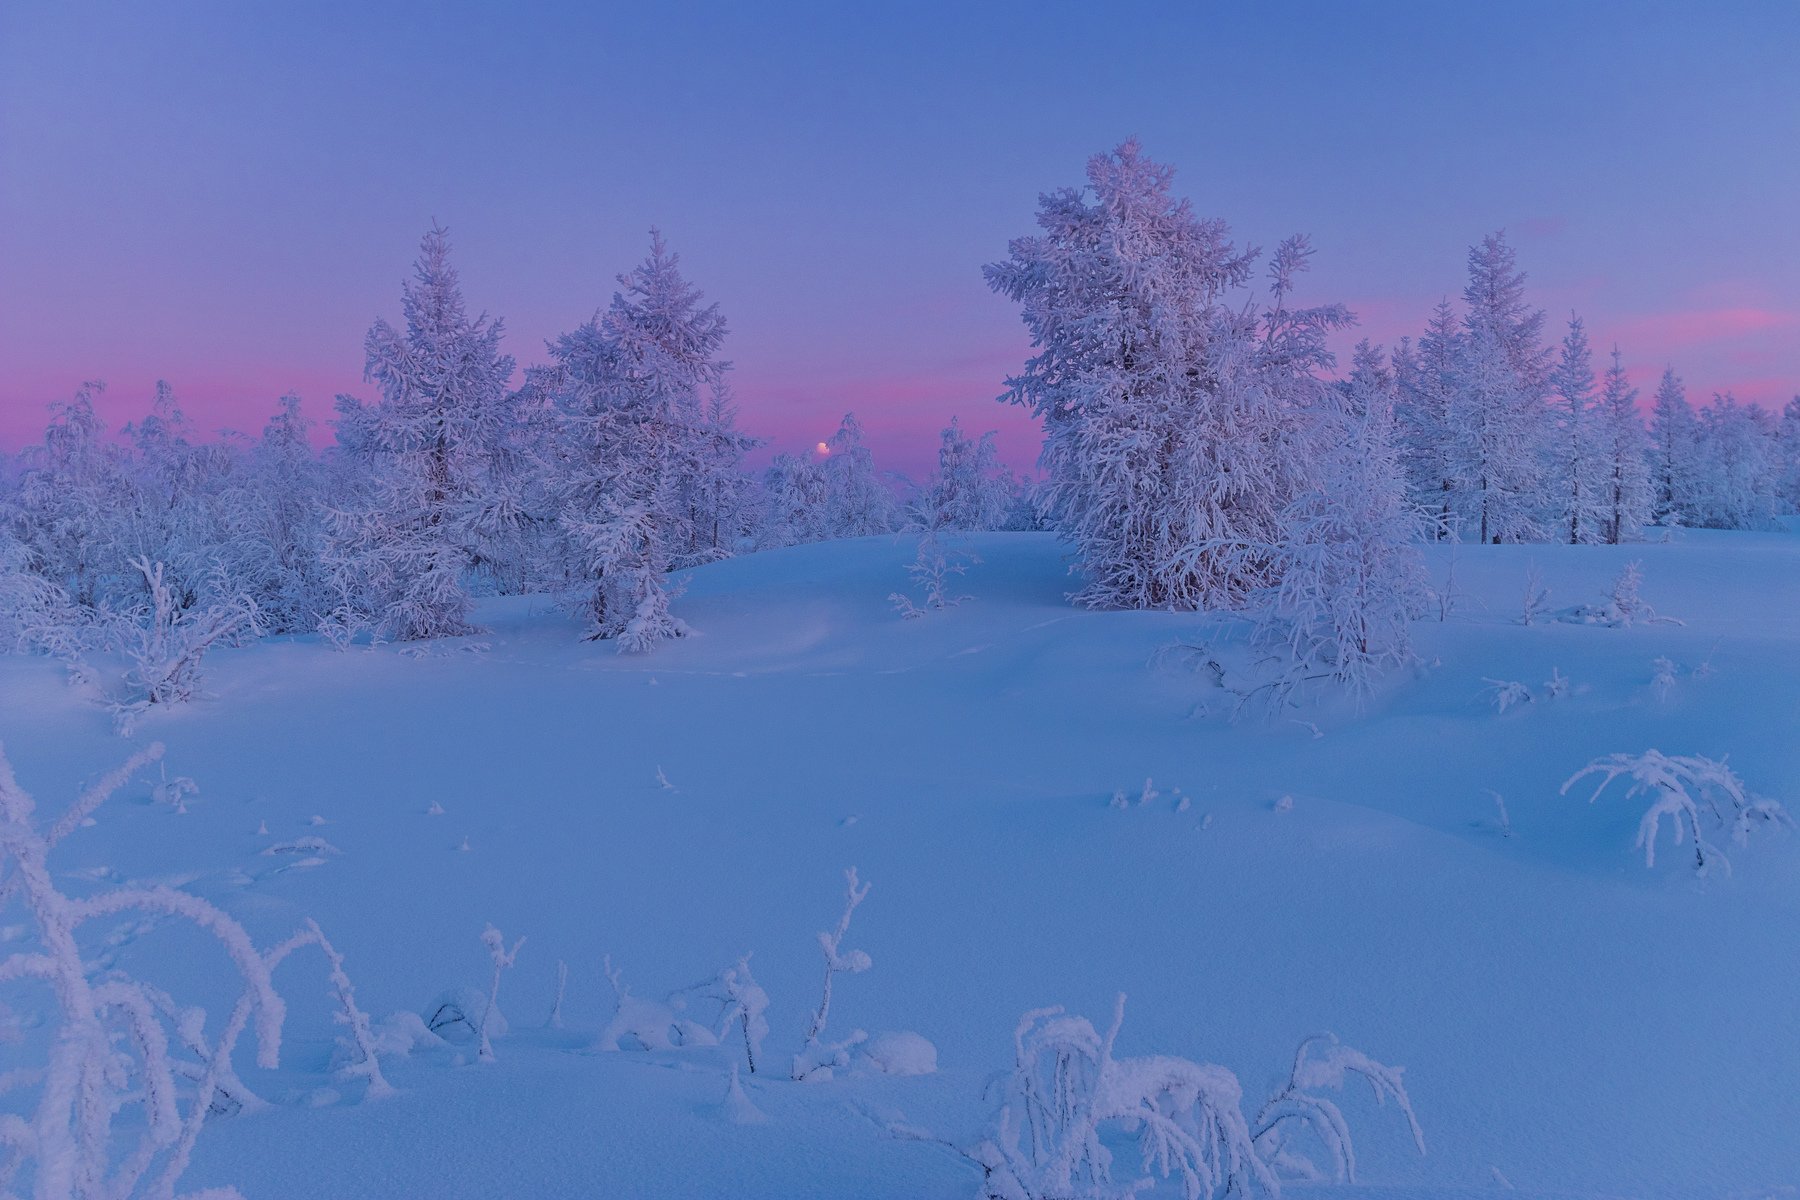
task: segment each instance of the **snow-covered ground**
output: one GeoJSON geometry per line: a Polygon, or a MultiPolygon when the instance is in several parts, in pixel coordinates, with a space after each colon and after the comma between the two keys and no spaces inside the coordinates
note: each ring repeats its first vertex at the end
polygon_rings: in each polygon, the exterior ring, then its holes
{"type": "MultiPolygon", "coordinates": [[[[1130,996],[1119,1052],[1175,1054],[1235,1070],[1252,1108],[1281,1083],[1300,1038],[1323,1029],[1405,1071],[1430,1152],[1419,1158],[1397,1113],[1348,1093],[1361,1186],[1330,1195],[1518,1194],[1683,1197],[1793,1196],[1800,1170],[1800,841],[1787,831],[1724,847],[1735,870],[1699,878],[1665,840],[1652,870],[1632,846],[1642,802],[1558,787],[1595,756],[1650,749],[1722,757],[1758,792],[1800,803],[1800,536],[1691,532],[1666,545],[1463,548],[1454,562],[1461,607],[1415,630],[1427,668],[1389,684],[1361,714],[1335,705],[1231,723],[1216,687],[1159,650],[1207,635],[1194,615],[1071,610],[1062,552],[1048,534],[977,534],[962,607],[902,621],[888,603],[914,550],[904,538],[874,538],[761,553],[694,571],[675,611],[701,632],[638,658],[576,639],[577,625],[539,600],[487,602],[476,639],[338,653],[311,639],[272,641],[209,659],[211,699],[142,721],[131,742],[165,741],[168,773],[198,781],[184,814],[151,802],[152,768],[55,851],[59,881],[78,894],[98,876],[169,882],[217,902],[268,945],[313,916],[343,953],[364,1009],[425,1012],[446,988],[489,986],[484,925],[527,939],[499,994],[510,1028],[486,1065],[468,1047],[427,1049],[383,1065],[401,1095],[372,1101],[330,1075],[331,1003],[319,959],[296,955],[275,976],[291,1007],[280,1072],[240,1071],[274,1109],[210,1122],[185,1185],[237,1184],[253,1200],[331,1196],[968,1197],[979,1176],[949,1151],[888,1134],[895,1120],[969,1143],[993,1111],[983,1085],[1010,1064],[1019,1014],[1054,1003],[1106,1024],[1117,991],[1130,996]],[[593,1052],[613,1009],[604,954],[638,995],[657,997],[728,967],[746,952],[772,1000],[764,1067],[743,1086],[765,1123],[733,1123],[722,1108],[732,1055],[723,1049],[593,1052]],[[828,1034],[915,1030],[937,1047],[936,1073],[904,1078],[861,1070],[809,1085],[785,1078],[820,992],[819,932],[836,922],[850,865],[873,886],[847,937],[874,965],[836,978],[828,1034]],[[1642,559],[1646,600],[1684,623],[1605,627],[1517,617],[1528,565],[1541,567],[1555,609],[1598,600],[1631,559],[1642,559]],[[1498,714],[1486,680],[1522,681],[1537,699],[1498,714]],[[563,1029],[547,1029],[559,959],[569,965],[563,1029]],[[1666,696],[1652,684],[1659,656],[1677,668],[1666,696]],[[326,841],[309,853],[264,853],[301,837],[326,841]]],[[[48,659],[0,658],[0,731],[22,784],[53,812],[129,748],[48,659]]],[[[220,1015],[231,999],[220,957],[186,930],[119,921],[89,947],[220,1015]]],[[[27,994],[0,984],[27,1040],[27,994]]]]}

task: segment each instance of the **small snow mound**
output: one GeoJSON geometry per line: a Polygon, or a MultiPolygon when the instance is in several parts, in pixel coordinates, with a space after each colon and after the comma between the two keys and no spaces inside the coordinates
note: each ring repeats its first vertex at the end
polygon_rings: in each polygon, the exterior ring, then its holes
{"type": "MultiPolygon", "coordinates": [[[[459,987],[442,992],[426,1010],[425,1026],[429,1032],[452,1044],[461,1045],[474,1043],[488,1007],[488,995],[473,987],[459,987]]],[[[497,1004],[486,1020],[486,1031],[490,1039],[502,1038],[508,1033],[508,1024],[497,1004]]]]}
{"type": "Polygon", "coordinates": [[[1293,810],[1294,802],[1292,795],[1283,795],[1274,802],[1273,811],[1286,813],[1293,810]]]}
{"type": "Polygon", "coordinates": [[[879,1073],[892,1076],[917,1076],[933,1074],[937,1068],[937,1052],[934,1044],[916,1032],[906,1031],[889,1031],[875,1034],[858,1046],[858,1054],[868,1067],[879,1073]]]}
{"type": "Polygon", "coordinates": [[[717,1117],[728,1123],[738,1125],[766,1124],[769,1120],[768,1115],[758,1109],[742,1088],[738,1066],[733,1064],[727,1093],[716,1109],[717,1117]]]}

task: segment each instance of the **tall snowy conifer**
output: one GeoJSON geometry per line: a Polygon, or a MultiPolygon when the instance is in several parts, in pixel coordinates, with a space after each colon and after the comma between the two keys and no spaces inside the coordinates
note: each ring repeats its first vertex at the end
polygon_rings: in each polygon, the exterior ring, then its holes
{"type": "Polygon", "coordinates": [[[559,477],[555,486],[564,545],[564,574],[592,638],[617,638],[620,651],[639,652],[688,630],[670,611],[669,573],[714,536],[704,483],[718,469],[722,439],[737,439],[724,422],[724,409],[706,407],[708,398],[719,396],[729,364],[718,357],[727,329],[717,304],[702,305],[702,294],[687,282],[659,233],[652,231],[651,252],[644,262],[623,276],[607,311],[550,344],[551,365],[532,369],[530,386],[551,398],[562,427],[559,477]]]}
{"type": "Polygon", "coordinates": [[[1618,348],[1614,347],[1594,422],[1601,540],[1615,544],[1636,538],[1650,519],[1652,492],[1649,475],[1648,442],[1637,408],[1638,391],[1629,385],[1618,348]]]}
{"type": "Polygon", "coordinates": [[[1437,539],[1453,535],[1455,482],[1452,472],[1450,419],[1458,384],[1459,336],[1457,319],[1449,300],[1440,301],[1415,349],[1403,341],[1394,356],[1394,372],[1398,395],[1395,412],[1396,430],[1402,462],[1413,501],[1431,517],[1433,534],[1437,539]]]}
{"type": "Polygon", "coordinates": [[[496,553],[490,538],[495,504],[504,502],[495,453],[514,429],[509,388],[514,360],[500,352],[502,322],[468,315],[445,229],[436,226],[424,236],[412,279],[403,286],[404,331],[379,318],[366,337],[365,379],[377,385],[380,398],[369,404],[345,395],[337,398],[339,446],[364,464],[359,494],[332,514],[324,559],[338,600],[330,622],[341,629],[367,625],[390,639],[410,640],[470,633],[469,575],[490,563],[496,553]]]}
{"type": "Polygon", "coordinates": [[[1652,494],[1652,518],[1658,525],[1671,526],[1696,523],[1697,487],[1698,422],[1686,397],[1682,381],[1668,365],[1663,373],[1655,395],[1651,429],[1650,469],[1652,494]]]}
{"type": "Polygon", "coordinates": [[[1559,359],[1550,375],[1558,427],[1552,459],[1561,535],[1571,544],[1600,541],[1602,504],[1600,496],[1602,465],[1595,459],[1599,451],[1599,414],[1595,413],[1594,376],[1590,344],[1581,318],[1572,314],[1559,359]]]}
{"type": "Polygon", "coordinates": [[[1350,320],[1342,306],[1289,309],[1291,289],[1311,250],[1301,237],[1284,242],[1272,260],[1270,305],[1260,313],[1238,294],[1250,283],[1254,254],[1234,248],[1223,221],[1197,219],[1187,202],[1171,196],[1172,169],[1149,160],[1134,140],[1088,161],[1086,189],[1066,188],[1041,196],[1037,220],[1041,233],[1012,240],[1008,260],[984,268],[990,288],[1018,302],[1036,351],[1002,398],[1030,409],[1044,425],[1044,498],[1053,526],[1074,544],[1085,583],[1073,599],[1095,607],[1214,609],[1234,607],[1278,577],[1275,556],[1251,550],[1279,542],[1282,511],[1308,480],[1300,433],[1326,388],[1319,375],[1332,362],[1325,335],[1350,320]]]}
{"type": "Polygon", "coordinates": [[[1515,253],[1498,232],[1470,250],[1457,388],[1450,414],[1451,452],[1463,537],[1474,534],[1481,543],[1535,541],[1543,536],[1543,481],[1548,432],[1543,403],[1550,352],[1541,345],[1543,312],[1529,308],[1524,299],[1525,275],[1517,269],[1515,253]]]}
{"type": "Polygon", "coordinates": [[[993,432],[984,433],[976,440],[963,434],[955,417],[941,433],[937,467],[914,504],[914,523],[926,530],[996,530],[1004,527],[1013,503],[1013,488],[1007,473],[998,465],[993,432]]]}

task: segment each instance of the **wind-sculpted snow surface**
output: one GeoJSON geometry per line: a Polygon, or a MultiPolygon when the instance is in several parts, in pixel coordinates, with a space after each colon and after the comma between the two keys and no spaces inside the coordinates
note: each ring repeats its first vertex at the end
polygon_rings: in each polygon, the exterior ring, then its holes
{"type": "MultiPolygon", "coordinates": [[[[917,547],[899,534],[745,554],[675,575],[695,635],[622,656],[546,596],[476,600],[486,653],[274,639],[208,653],[204,697],[142,713],[139,730],[169,743],[168,792],[153,762],[104,805],[48,813],[51,884],[74,905],[110,891],[179,893],[223,912],[267,955],[315,917],[356,986],[349,996],[307,944],[272,968],[289,1013],[279,1066],[257,1065],[250,1009],[233,1060],[211,1055],[247,992],[213,936],[172,915],[111,911],[83,923],[77,949],[92,982],[147,981],[180,1001],[162,1021],[181,1115],[213,1063],[213,1101],[180,1186],[236,1186],[250,1200],[607,1196],[971,1200],[985,1178],[960,1152],[999,1137],[1019,1015],[1053,998],[1106,1032],[1116,991],[1132,997],[1113,1050],[1119,1111],[1137,1099],[1178,1117],[1148,1167],[1142,1121],[1098,1127],[1114,1192],[1152,1178],[1140,1200],[1183,1200],[1186,1179],[1254,1178],[1243,1140],[1289,1194],[1362,1200],[1512,1193],[1535,1200],[1731,1200],[1782,1193],[1800,1174],[1798,981],[1788,932],[1800,926],[1800,837],[1753,815],[1739,847],[1731,795],[1683,782],[1696,813],[1662,815],[1651,872],[1631,844],[1662,787],[1625,799],[1633,774],[1561,785],[1581,768],[1621,751],[1728,763],[1744,794],[1793,804],[1800,694],[1800,537],[1696,530],[1631,545],[1426,546],[1427,578],[1454,576],[1458,603],[1410,625],[1415,663],[1384,675],[1359,709],[1337,693],[1301,693],[1275,716],[1231,703],[1264,656],[1243,618],[1072,608],[1065,546],[1046,533],[956,534],[981,559],[956,581],[964,603],[906,622],[886,603],[917,547]],[[1606,599],[1628,563],[1642,560],[1643,594],[1686,624],[1520,621],[1520,586],[1533,563],[1558,607],[1606,599]],[[794,1082],[829,967],[819,930],[860,973],[834,972],[821,1050],[866,1031],[824,1078],[794,1082]],[[1688,830],[1671,863],[1670,818],[1693,818],[1733,866],[1695,876],[1688,830]],[[619,1007],[603,956],[646,1009],[614,1031],[621,1053],[593,1053],[619,1007]],[[496,964],[478,935],[490,923],[525,945],[489,1008],[496,964]],[[849,863],[875,884],[840,935],[849,863]],[[1516,682],[1534,698],[1497,713],[1483,679],[1516,682]],[[927,1129],[959,1150],[890,1136],[895,1124],[927,1129]],[[1657,658],[1673,664],[1674,688],[1660,700],[1650,683],[1657,658]],[[1195,661],[1156,653],[1174,642],[1208,649],[1195,661]],[[483,1017],[495,1064],[477,1066],[483,1017]]],[[[46,656],[0,658],[0,724],[24,789],[47,797],[130,753],[108,719],[46,656]]],[[[45,1064],[60,1019],[36,979],[0,981],[0,1072],[45,1064]]],[[[146,1128],[136,1075],[111,1123],[115,1174],[146,1128]]],[[[0,958],[40,950],[15,894],[0,922],[0,958]]],[[[30,1125],[40,1093],[24,1081],[0,1091],[0,1113],[30,1125]]],[[[7,1186],[31,1195],[29,1165],[7,1186]]]]}

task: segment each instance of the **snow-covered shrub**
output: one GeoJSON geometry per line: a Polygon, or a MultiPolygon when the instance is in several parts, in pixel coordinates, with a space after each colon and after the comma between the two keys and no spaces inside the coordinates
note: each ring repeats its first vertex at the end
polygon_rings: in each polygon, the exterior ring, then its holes
{"type": "Polygon", "coordinates": [[[637,996],[623,982],[621,970],[614,967],[609,956],[604,960],[604,973],[615,994],[615,1014],[594,1042],[594,1049],[611,1053],[632,1046],[645,1051],[671,1050],[681,1046],[715,1046],[720,1039],[712,1030],[684,1015],[686,995],[678,992],[663,1001],[637,996]]]}
{"type": "Polygon", "coordinates": [[[485,1062],[495,1062],[491,1041],[492,1034],[489,1027],[489,1018],[497,1009],[497,1000],[502,972],[512,967],[526,938],[519,937],[508,951],[504,937],[494,925],[488,924],[482,933],[482,941],[489,953],[493,968],[487,1001],[483,1008],[481,1018],[476,1025],[476,1039],[478,1043],[478,1060],[485,1062]]]}
{"type": "Polygon", "coordinates": [[[463,986],[441,992],[425,1010],[425,1025],[428,1031],[446,1042],[457,1045],[477,1043],[483,1031],[491,1039],[504,1038],[509,1030],[509,1022],[497,1004],[490,1005],[488,994],[475,987],[463,986]]]}
{"type": "Polygon", "coordinates": [[[1559,668],[1553,666],[1552,677],[1543,684],[1544,695],[1549,699],[1562,699],[1568,694],[1570,686],[1568,678],[1561,673],[1559,668]]]}
{"type": "Polygon", "coordinates": [[[1340,1042],[1334,1034],[1326,1033],[1307,1038],[1299,1047],[1287,1084],[1267,1103],[1257,1117],[1253,1146],[1274,1171],[1308,1180],[1330,1179],[1338,1183],[1356,1183],[1356,1158],[1346,1119],[1335,1103],[1319,1093],[1324,1090],[1341,1091],[1350,1074],[1366,1079],[1378,1103],[1393,1100],[1405,1119],[1419,1154],[1426,1154],[1425,1140],[1402,1081],[1403,1068],[1387,1066],[1340,1042]],[[1302,1130],[1311,1132],[1329,1159],[1329,1171],[1324,1171],[1297,1149],[1295,1139],[1302,1130]]]}
{"type": "Polygon", "coordinates": [[[1635,846],[1645,852],[1646,867],[1654,867],[1655,845],[1663,818],[1669,818],[1677,847],[1692,838],[1695,870],[1703,876],[1715,861],[1730,870],[1729,860],[1706,837],[1701,823],[1728,829],[1737,845],[1747,845],[1749,832],[1754,826],[1792,823],[1781,803],[1753,794],[1724,761],[1695,756],[1669,756],[1652,749],[1636,755],[1620,753],[1594,760],[1563,783],[1561,793],[1566,795],[1573,784],[1590,775],[1601,776],[1590,803],[1596,800],[1616,778],[1629,780],[1626,797],[1649,796],[1651,803],[1640,821],[1635,846]]]}
{"type": "Polygon", "coordinates": [[[818,933],[818,940],[825,963],[821,1000],[809,1023],[803,1047],[793,1060],[791,1077],[798,1081],[823,1081],[832,1078],[834,1070],[847,1067],[849,1051],[868,1037],[864,1031],[858,1029],[842,1041],[827,1044],[821,1040],[829,1014],[834,979],[837,974],[855,974],[868,970],[873,963],[867,953],[858,949],[844,950],[842,945],[855,910],[867,896],[870,885],[860,883],[856,868],[846,870],[846,897],[844,910],[834,930],[818,933]]]}
{"type": "Polygon", "coordinates": [[[1401,1080],[1401,1069],[1382,1065],[1325,1033],[1302,1042],[1287,1082],[1260,1111],[1254,1126],[1244,1117],[1241,1084],[1227,1068],[1164,1055],[1122,1059],[1114,1053],[1126,1001],[1121,993],[1104,1037],[1087,1020],[1053,1007],[1026,1012],[1014,1032],[1015,1059],[991,1133],[969,1150],[921,1130],[896,1124],[889,1129],[899,1136],[946,1145],[983,1171],[982,1200],[1123,1200],[1155,1190],[1160,1180],[1177,1179],[1184,1200],[1280,1194],[1282,1174],[1312,1180],[1326,1175],[1298,1149],[1297,1136],[1312,1132],[1328,1157],[1331,1178],[1353,1182],[1356,1162],[1347,1122],[1334,1102],[1320,1092],[1341,1089],[1350,1073],[1367,1078],[1378,1100],[1396,1099],[1421,1154],[1424,1141],[1401,1080]],[[1133,1138],[1138,1165],[1130,1180],[1115,1180],[1114,1144],[1133,1138]]]}
{"type": "Polygon", "coordinates": [[[126,693],[114,703],[122,713],[138,712],[152,706],[187,702],[197,696],[205,655],[218,644],[232,644],[263,632],[255,600],[244,593],[200,607],[184,607],[165,574],[165,564],[140,557],[130,563],[142,576],[149,602],[112,616],[105,626],[110,640],[131,664],[124,679],[126,693]]]}
{"type": "Polygon", "coordinates": [[[1483,678],[1483,682],[1487,685],[1486,696],[1500,714],[1513,707],[1531,703],[1534,696],[1523,682],[1483,678]]]}
{"type": "MultiPolygon", "coordinates": [[[[280,953],[259,954],[242,926],[207,901],[175,888],[126,886],[73,899],[59,892],[46,861],[51,850],[163,749],[156,745],[138,753],[90,787],[59,817],[45,824],[0,753],[0,917],[19,915],[35,934],[36,948],[16,950],[0,962],[0,984],[39,984],[51,997],[46,1015],[47,1059],[41,1066],[19,1066],[0,1075],[8,1088],[37,1089],[27,1114],[0,1114],[0,1191],[9,1195],[25,1175],[29,1192],[46,1198],[124,1198],[136,1195],[171,1196],[222,1083],[232,1079],[231,1054],[240,1033],[254,1020],[260,1066],[277,1067],[285,1007],[269,975],[280,953]],[[117,971],[101,971],[84,960],[77,938],[83,924],[125,912],[182,920],[217,939],[247,988],[214,1042],[203,1037],[204,1012],[177,1008],[159,989],[117,971]],[[171,1051],[171,1031],[199,1060],[183,1065],[171,1051]],[[142,1116],[120,1123],[122,1113],[135,1106],[142,1116]],[[188,1090],[178,1085],[178,1075],[193,1082],[188,1090]]],[[[217,1198],[238,1195],[234,1189],[216,1189],[201,1194],[217,1198]]]]}

